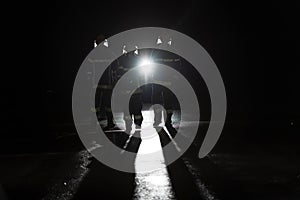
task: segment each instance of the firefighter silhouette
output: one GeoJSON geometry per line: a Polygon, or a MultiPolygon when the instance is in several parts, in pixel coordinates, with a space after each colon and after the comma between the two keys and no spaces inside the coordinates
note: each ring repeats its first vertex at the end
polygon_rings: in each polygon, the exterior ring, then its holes
{"type": "MultiPolygon", "coordinates": [[[[152,105],[159,104],[163,106],[166,111],[166,116],[165,125],[168,130],[173,130],[172,123],[172,117],[174,110],[180,109],[179,104],[175,95],[167,88],[163,86],[156,84],[148,84],[141,87],[137,88],[131,96],[129,104],[129,116],[124,116],[123,119],[125,122],[125,126],[126,130],[131,130],[132,124],[132,120],[137,128],[141,127],[143,121],[143,117],[142,113],[143,105],[148,104],[152,105]]],[[[96,99],[95,97],[96,105],[96,111],[99,120],[103,117],[108,121],[105,127],[102,128],[105,130],[109,129],[113,129],[116,127],[111,108],[111,102],[112,94],[114,86],[120,77],[125,73],[132,67],[132,63],[140,59],[139,56],[126,54],[124,57],[120,57],[118,62],[115,61],[106,69],[97,86],[96,99]],[[122,66],[119,64],[122,63],[122,66]]],[[[154,122],[153,126],[158,126],[162,121],[162,109],[159,107],[154,107],[154,122]]],[[[105,40],[105,35],[99,34],[94,42],[97,46],[98,45],[105,40]]],[[[141,77],[137,77],[138,80],[141,77]]]]}

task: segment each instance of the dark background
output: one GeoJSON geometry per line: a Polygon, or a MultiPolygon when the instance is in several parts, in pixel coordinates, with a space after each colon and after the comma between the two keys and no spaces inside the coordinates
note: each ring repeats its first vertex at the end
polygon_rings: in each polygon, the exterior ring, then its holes
{"type": "MultiPolygon", "coordinates": [[[[196,192],[194,185],[195,180],[188,171],[192,168],[204,185],[212,186],[212,191],[221,199],[299,199],[300,191],[300,148],[299,143],[300,139],[299,50],[299,5],[294,1],[232,1],[228,2],[211,0],[185,1],[75,1],[54,1],[13,1],[1,3],[1,44],[2,50],[1,81],[0,172],[0,198],[2,193],[11,199],[40,199],[46,195],[51,199],[74,192],[85,199],[90,196],[111,199],[126,199],[125,195],[132,196],[134,187],[134,174],[121,173],[104,166],[91,157],[81,143],[74,127],[72,116],[72,89],[76,74],[83,60],[93,48],[93,42],[100,33],[107,38],[121,32],[132,28],[153,26],[174,29],[191,37],[205,48],[217,65],[223,78],[227,95],[228,105],[226,122],[220,138],[211,153],[203,159],[199,159],[197,155],[209,123],[200,124],[196,139],[185,154],[173,164],[167,167],[176,195],[188,195],[184,199],[196,192]],[[77,173],[88,168],[88,175],[81,180],[77,173]],[[73,190],[74,181],[81,182],[81,188],[73,190]],[[183,162],[189,160],[190,166],[183,162]],[[56,185],[52,191],[48,189],[56,185]]],[[[118,135],[118,143],[123,144],[122,140],[127,138],[118,135]]],[[[188,69],[183,73],[188,76],[194,72],[188,69]]],[[[135,150],[138,145],[131,145],[135,150]]]]}
{"type": "Polygon", "coordinates": [[[289,127],[291,122],[299,122],[300,115],[298,78],[299,72],[299,40],[296,31],[299,24],[297,11],[299,7],[295,2],[271,1],[267,2],[249,1],[226,2],[214,1],[171,1],[167,2],[155,1],[124,1],[120,2],[98,1],[43,1],[38,3],[30,2],[12,2],[11,11],[2,17],[4,29],[3,43],[8,43],[8,48],[3,50],[9,55],[3,61],[2,86],[3,113],[4,121],[1,132],[4,138],[23,138],[49,135],[53,130],[53,125],[69,124],[70,129],[74,128],[72,123],[71,96],[74,79],[82,61],[93,48],[93,40],[100,34],[104,34],[107,38],[122,31],[133,28],[151,26],[170,28],[181,32],[195,39],[207,50],[219,68],[225,84],[228,101],[228,110],[227,117],[228,121],[241,121],[247,123],[251,121],[260,121],[267,123],[271,126],[279,123],[289,127]]]}

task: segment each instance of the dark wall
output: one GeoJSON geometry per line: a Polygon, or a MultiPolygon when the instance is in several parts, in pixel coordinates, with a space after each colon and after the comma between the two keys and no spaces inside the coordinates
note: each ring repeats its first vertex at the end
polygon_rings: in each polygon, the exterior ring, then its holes
{"type": "Polygon", "coordinates": [[[297,24],[296,11],[296,4],[288,3],[241,1],[228,3],[221,1],[185,1],[179,2],[173,1],[167,2],[153,1],[141,2],[123,1],[119,3],[113,3],[98,1],[91,2],[83,1],[45,1],[38,3],[27,3],[12,5],[11,21],[6,21],[7,29],[13,38],[9,45],[11,49],[9,54],[14,55],[7,66],[9,73],[3,77],[6,84],[2,84],[5,94],[5,118],[9,120],[7,129],[14,127],[19,131],[25,127],[33,131],[40,130],[51,124],[72,123],[71,98],[73,82],[80,64],[93,47],[93,41],[100,32],[107,37],[132,28],[147,26],[159,26],[174,29],[190,36],[199,42],[209,53],[217,64],[225,82],[228,98],[228,120],[283,119],[289,120],[299,117],[300,110],[298,92],[298,68],[296,59],[299,52],[298,39],[295,32],[297,24]]]}

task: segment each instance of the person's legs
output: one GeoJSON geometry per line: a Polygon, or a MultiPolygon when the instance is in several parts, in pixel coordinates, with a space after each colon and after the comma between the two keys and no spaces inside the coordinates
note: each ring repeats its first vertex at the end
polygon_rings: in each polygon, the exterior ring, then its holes
{"type": "Polygon", "coordinates": [[[115,125],[113,118],[113,115],[111,109],[111,108],[106,107],[105,110],[106,115],[107,119],[107,126],[108,128],[112,128],[116,126],[115,125]]]}
{"type": "Polygon", "coordinates": [[[143,117],[141,111],[134,114],[134,121],[135,125],[139,126],[137,127],[141,127],[141,126],[143,119],[143,117]]]}
{"type": "Polygon", "coordinates": [[[172,126],[172,120],[171,120],[173,113],[173,111],[169,110],[167,110],[167,114],[166,119],[165,126],[168,127],[172,126]]]}
{"type": "Polygon", "coordinates": [[[128,134],[131,130],[132,124],[132,119],[130,115],[126,115],[126,117],[124,114],[125,128],[128,134]]]}
{"type": "Polygon", "coordinates": [[[165,125],[169,132],[172,137],[176,137],[175,136],[177,132],[175,128],[173,127],[172,120],[173,111],[171,110],[167,110],[167,115],[165,125]]]}
{"type": "Polygon", "coordinates": [[[111,91],[109,90],[110,91],[105,90],[104,92],[103,90],[102,101],[102,106],[104,109],[105,114],[106,116],[107,122],[107,126],[104,128],[109,129],[116,127],[115,126],[115,125],[112,112],[110,105],[111,97],[111,91]]]}
{"type": "Polygon", "coordinates": [[[129,108],[131,117],[133,114],[134,116],[134,121],[135,125],[140,126],[141,126],[143,120],[142,111],[142,100],[140,95],[136,94],[132,95],[132,96],[130,100],[130,103],[129,108]]]}
{"type": "Polygon", "coordinates": [[[162,107],[158,106],[160,105],[155,105],[153,106],[154,116],[154,122],[153,126],[158,126],[162,121],[162,111],[163,111],[162,107]]]}

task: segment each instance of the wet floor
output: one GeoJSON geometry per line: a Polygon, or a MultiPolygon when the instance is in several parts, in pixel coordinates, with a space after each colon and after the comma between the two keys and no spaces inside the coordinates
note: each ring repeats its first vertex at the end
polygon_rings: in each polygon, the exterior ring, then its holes
{"type": "Polygon", "coordinates": [[[175,195],[173,190],[165,161],[159,136],[156,130],[153,126],[153,121],[150,116],[153,116],[153,111],[143,111],[144,120],[141,127],[141,143],[137,155],[135,162],[135,167],[136,171],[135,182],[136,187],[134,193],[134,199],[143,200],[150,200],[154,199],[161,200],[171,199],[175,199],[175,195]],[[157,169],[148,172],[143,171],[148,167],[152,167],[157,169]],[[157,155],[151,158],[144,156],[152,153],[156,153],[157,155]]]}
{"type": "MultiPolygon", "coordinates": [[[[96,160],[84,149],[79,150],[72,148],[66,148],[73,145],[76,134],[62,141],[65,147],[64,151],[56,151],[54,147],[42,152],[34,152],[5,155],[0,155],[0,199],[6,200],[31,199],[29,200],[42,199],[48,200],[55,199],[71,200],[94,199],[184,199],[202,199],[209,200],[218,199],[225,200],[230,199],[263,200],[267,199],[278,200],[295,200],[300,198],[300,167],[299,156],[294,150],[294,154],[289,154],[269,152],[262,153],[256,149],[243,145],[247,151],[226,151],[226,148],[213,152],[207,157],[203,159],[198,159],[197,154],[201,141],[197,137],[190,150],[175,162],[167,166],[165,164],[166,159],[162,147],[165,143],[172,142],[175,151],[179,150],[164,127],[158,132],[153,126],[153,113],[149,111],[143,111],[144,120],[140,130],[133,131],[140,131],[141,142],[119,130],[106,133],[113,134],[123,146],[127,144],[126,148],[138,153],[134,163],[136,173],[119,172],[104,165],[96,160]],[[146,166],[155,166],[157,170],[140,173],[146,166]],[[156,157],[150,160],[143,156],[154,152],[158,152],[156,157]]],[[[93,142],[88,150],[93,151],[101,149],[101,145],[93,142]]],[[[185,124],[189,126],[193,124],[185,124]]]]}

